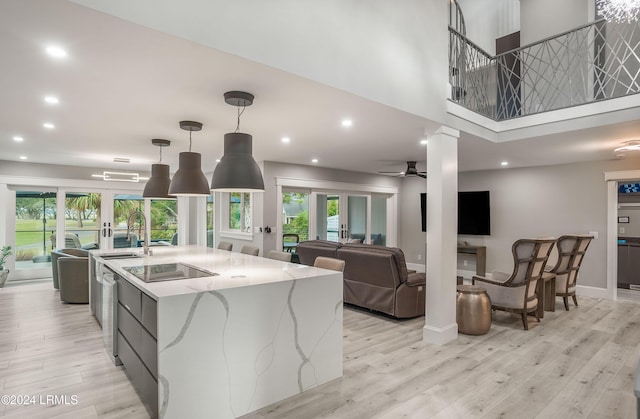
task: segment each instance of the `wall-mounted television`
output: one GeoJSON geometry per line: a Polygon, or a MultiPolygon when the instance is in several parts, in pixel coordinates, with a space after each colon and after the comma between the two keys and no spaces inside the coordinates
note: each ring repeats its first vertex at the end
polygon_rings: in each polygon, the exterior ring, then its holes
{"type": "Polygon", "coordinates": [[[458,192],[458,234],[469,235],[490,235],[490,196],[489,191],[478,191],[474,192],[458,192]]]}
{"type": "MultiPolygon", "coordinates": [[[[491,228],[490,217],[490,195],[489,191],[474,191],[472,192],[458,192],[458,234],[465,235],[490,235],[491,228]]],[[[426,193],[421,193],[421,211],[422,231],[426,231],[426,193]]]]}

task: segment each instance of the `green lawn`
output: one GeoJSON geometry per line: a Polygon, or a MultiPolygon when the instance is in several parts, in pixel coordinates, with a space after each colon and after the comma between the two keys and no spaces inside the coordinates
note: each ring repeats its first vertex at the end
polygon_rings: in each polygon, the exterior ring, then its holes
{"type": "MultiPolygon", "coordinates": [[[[42,245],[43,235],[43,225],[42,220],[24,219],[16,219],[16,248],[38,244],[42,245]]],[[[94,220],[84,220],[82,229],[77,227],[77,220],[65,220],[66,229],[70,231],[85,230],[96,230],[96,224],[94,220]]],[[[56,219],[47,219],[46,226],[45,240],[50,248],[50,237],[56,227],[56,219]]]]}

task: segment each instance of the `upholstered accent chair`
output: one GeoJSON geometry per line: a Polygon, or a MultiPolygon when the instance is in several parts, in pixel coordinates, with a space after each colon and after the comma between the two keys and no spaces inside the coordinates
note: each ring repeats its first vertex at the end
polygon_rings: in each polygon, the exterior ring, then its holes
{"type": "Polygon", "coordinates": [[[315,260],[313,266],[325,269],[338,271],[343,272],[345,267],[345,261],[339,259],[321,256],[317,256],[315,260]]]}
{"type": "Polygon", "coordinates": [[[229,242],[222,241],[218,243],[217,248],[223,250],[232,251],[233,247],[233,244],[229,242]]]}
{"type": "Polygon", "coordinates": [[[254,256],[258,256],[259,254],[259,248],[254,246],[249,245],[245,245],[241,248],[240,253],[254,256]]]}
{"type": "Polygon", "coordinates": [[[275,250],[272,250],[268,252],[267,258],[281,261],[286,262],[291,262],[292,257],[292,253],[290,252],[279,251],[275,250]]]}
{"type": "MultiPolygon", "coordinates": [[[[579,270],[587,249],[594,236],[585,235],[564,235],[557,239],[557,245],[558,257],[555,266],[548,271],[545,275],[551,274],[555,276],[555,296],[559,296],[563,297],[565,310],[569,311],[568,297],[572,297],[575,306],[578,306],[575,290],[579,270]]],[[[550,302],[555,304],[555,300],[550,302]]]]}
{"type": "MultiPolygon", "coordinates": [[[[79,238],[76,234],[70,233],[65,233],[65,243],[64,248],[72,248],[83,249],[87,250],[98,249],[99,247],[98,243],[92,242],[85,245],[81,245],[79,238]]],[[[50,237],[51,242],[52,246],[52,250],[56,248],[56,233],[52,233],[50,237]]]]}
{"type": "Polygon", "coordinates": [[[89,276],[88,267],[88,250],[80,249],[70,248],[72,249],[59,249],[52,252],[52,267],[54,282],[54,288],[59,288],[61,301],[69,303],[89,303],[88,276],[89,276]]]}
{"type": "Polygon", "coordinates": [[[491,300],[492,309],[521,314],[524,329],[528,331],[528,314],[533,313],[537,321],[540,321],[537,310],[538,306],[538,298],[536,291],[538,281],[542,280],[544,269],[556,239],[522,239],[516,241],[512,246],[512,252],[514,260],[514,269],[511,275],[499,272],[494,272],[484,277],[480,276],[473,276],[472,280],[473,284],[484,287],[491,300]]]}

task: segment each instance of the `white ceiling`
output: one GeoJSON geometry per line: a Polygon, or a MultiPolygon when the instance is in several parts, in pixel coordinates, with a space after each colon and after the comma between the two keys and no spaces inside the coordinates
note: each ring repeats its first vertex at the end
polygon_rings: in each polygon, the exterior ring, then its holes
{"type": "MultiPolygon", "coordinates": [[[[224,103],[223,92],[230,90],[244,90],[256,95],[254,105],[246,109],[241,119],[240,131],[252,133],[255,160],[311,165],[311,158],[317,158],[319,166],[366,172],[402,170],[407,160],[417,160],[419,169],[423,171],[427,153],[419,141],[438,126],[423,118],[253,62],[124,21],[66,1],[3,0],[0,4],[0,53],[3,57],[0,84],[0,160],[17,160],[24,155],[32,162],[119,169],[148,170],[150,163],[158,160],[158,150],[149,143],[152,138],[172,139],[172,147],[163,150],[164,160],[176,170],[178,153],[188,149],[188,132],[178,129],[179,120],[194,120],[204,123],[204,131],[193,133],[193,151],[203,153],[203,169],[211,172],[222,153],[223,134],[235,130],[237,109],[224,103]],[[53,43],[67,48],[69,57],[63,60],[53,60],[43,50],[53,43]],[[43,102],[44,95],[57,95],[61,101],[57,106],[43,102]],[[340,123],[343,118],[353,119],[353,127],[344,129],[340,123]],[[112,163],[115,157],[131,159],[132,164],[112,163]],[[54,130],[46,130],[41,124],[48,121],[57,125],[54,130]],[[25,139],[20,144],[11,139],[17,134],[25,139]],[[280,143],[283,136],[292,138],[289,144],[280,143]]],[[[465,133],[459,139],[460,170],[479,170],[496,168],[506,159],[514,167],[609,159],[615,146],[640,132],[640,121],[496,144],[465,133]]]]}

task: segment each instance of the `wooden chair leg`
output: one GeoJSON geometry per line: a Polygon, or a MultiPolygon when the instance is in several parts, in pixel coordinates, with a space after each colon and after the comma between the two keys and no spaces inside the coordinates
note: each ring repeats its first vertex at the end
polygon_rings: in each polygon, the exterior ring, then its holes
{"type": "Polygon", "coordinates": [[[563,298],[565,309],[567,311],[569,311],[568,298],[569,297],[565,296],[563,298]]]}
{"type": "Polygon", "coordinates": [[[528,320],[527,313],[525,312],[522,313],[522,317],[523,325],[525,330],[528,330],[528,320]]]}
{"type": "Polygon", "coordinates": [[[576,307],[578,306],[577,299],[576,295],[574,294],[573,296],[572,294],[572,298],[574,303],[576,307]]]}
{"type": "Polygon", "coordinates": [[[538,311],[539,310],[536,310],[533,312],[538,323],[539,321],[540,323],[540,317],[538,311]]]}

